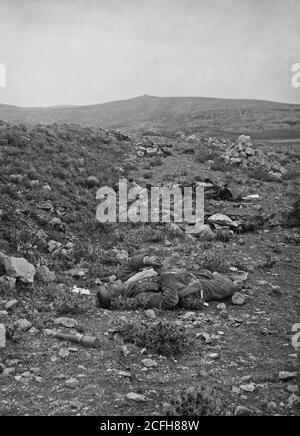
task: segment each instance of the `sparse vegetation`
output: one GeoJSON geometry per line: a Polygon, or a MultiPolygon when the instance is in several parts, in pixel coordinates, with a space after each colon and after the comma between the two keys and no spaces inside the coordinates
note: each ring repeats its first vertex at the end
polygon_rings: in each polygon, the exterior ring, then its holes
{"type": "Polygon", "coordinates": [[[133,343],[138,346],[145,348],[150,352],[169,357],[181,354],[189,346],[189,341],[184,328],[180,328],[173,324],[166,322],[158,322],[153,324],[145,323],[138,323],[130,321],[125,321],[123,320],[115,325],[115,329],[122,337],[125,342],[133,343]]]}
{"type": "Polygon", "coordinates": [[[196,387],[188,387],[181,390],[176,399],[172,400],[171,404],[165,412],[167,416],[205,416],[220,416],[225,414],[224,405],[223,407],[217,392],[214,388],[203,383],[200,383],[200,385],[196,387]]]}

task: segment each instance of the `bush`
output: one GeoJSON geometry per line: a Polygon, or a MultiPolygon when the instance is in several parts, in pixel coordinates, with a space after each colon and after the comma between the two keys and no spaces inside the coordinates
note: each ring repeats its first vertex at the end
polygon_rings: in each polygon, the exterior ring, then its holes
{"type": "Polygon", "coordinates": [[[142,323],[137,323],[133,321],[124,320],[117,322],[115,331],[120,334],[125,342],[133,343],[138,346],[145,348],[150,352],[169,357],[181,354],[188,346],[189,342],[184,328],[180,328],[173,324],[166,322],[159,322],[151,325],[142,323]]]}
{"type": "Polygon", "coordinates": [[[95,305],[94,298],[90,296],[79,295],[67,290],[68,291],[62,290],[55,297],[53,305],[55,310],[58,315],[70,314],[74,315],[81,314],[85,314],[92,309],[94,309],[95,305]]]}
{"type": "Polygon", "coordinates": [[[211,167],[211,170],[216,171],[226,172],[230,172],[232,170],[232,166],[228,163],[227,163],[222,159],[219,157],[217,157],[214,161],[214,162],[211,167]]]}
{"type": "Polygon", "coordinates": [[[248,170],[248,174],[250,178],[260,181],[265,182],[274,182],[274,178],[263,168],[256,168],[258,169],[254,169],[248,170]]]}
{"type": "Polygon", "coordinates": [[[205,269],[214,272],[216,271],[221,273],[224,272],[228,271],[229,267],[229,263],[226,259],[224,255],[224,253],[220,253],[213,249],[208,251],[207,251],[198,256],[197,260],[197,264],[199,265],[201,269],[205,269]]]}
{"type": "Polygon", "coordinates": [[[172,401],[170,407],[165,411],[167,416],[217,416],[224,415],[223,408],[219,397],[213,387],[209,387],[202,383],[198,388],[190,387],[184,389],[180,391],[176,399],[172,401]]]}
{"type": "Polygon", "coordinates": [[[219,150],[212,146],[209,146],[205,144],[201,143],[197,145],[197,147],[195,155],[195,160],[200,163],[203,163],[208,161],[209,160],[213,160],[218,156],[219,152],[219,150]]]}

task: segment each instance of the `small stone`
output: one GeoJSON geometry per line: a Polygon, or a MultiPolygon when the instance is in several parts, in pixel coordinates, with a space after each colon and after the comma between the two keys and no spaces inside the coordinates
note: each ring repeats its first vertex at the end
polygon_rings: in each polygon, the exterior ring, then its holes
{"type": "Polygon", "coordinates": [[[158,365],[158,364],[155,360],[149,359],[144,359],[143,358],[142,363],[145,367],[150,368],[157,367],[158,365]]]}
{"type": "Polygon", "coordinates": [[[297,373],[295,372],[289,372],[283,371],[279,373],[279,379],[283,381],[289,381],[294,379],[297,378],[297,373]]]}
{"type": "Polygon", "coordinates": [[[241,378],[241,382],[246,383],[251,381],[252,377],[251,375],[249,376],[245,376],[241,378]]]}
{"type": "Polygon", "coordinates": [[[49,329],[44,329],[43,332],[45,336],[54,336],[55,332],[53,330],[49,329]]]}
{"type": "Polygon", "coordinates": [[[296,385],[290,385],[287,387],[287,391],[291,393],[298,393],[299,391],[299,387],[296,385]]]}
{"type": "Polygon", "coordinates": [[[78,400],[71,400],[73,401],[69,401],[71,402],[69,403],[72,409],[81,409],[83,407],[83,403],[82,403],[78,400]]]}
{"type": "Polygon", "coordinates": [[[77,325],[77,321],[75,319],[66,317],[61,317],[54,320],[54,322],[55,325],[61,325],[67,328],[73,328],[77,325]]]}
{"type": "Polygon", "coordinates": [[[282,295],[282,291],[280,287],[278,286],[273,286],[272,284],[272,292],[277,295],[280,296],[282,295]]]}
{"type": "Polygon", "coordinates": [[[153,309],[149,309],[144,311],[145,316],[149,319],[154,319],[152,320],[156,319],[156,315],[154,310],[153,309]]]}
{"type": "Polygon", "coordinates": [[[196,335],[196,339],[200,338],[204,340],[206,344],[210,344],[212,342],[212,338],[211,338],[210,334],[209,334],[205,332],[200,332],[202,333],[197,333],[196,335]]]}
{"type": "Polygon", "coordinates": [[[18,330],[23,331],[27,331],[31,329],[32,327],[32,325],[28,320],[24,319],[18,319],[15,324],[18,330]]]}
{"type": "Polygon", "coordinates": [[[8,368],[4,368],[2,374],[2,376],[8,376],[14,373],[16,372],[14,371],[16,371],[14,367],[6,367],[8,368]]]}
{"type": "Polygon", "coordinates": [[[277,408],[277,404],[275,402],[272,402],[268,403],[268,404],[266,408],[268,412],[274,412],[277,408]]]}
{"type": "Polygon", "coordinates": [[[207,356],[211,359],[214,360],[218,360],[220,357],[218,353],[211,353],[207,356]]]}
{"type": "Polygon", "coordinates": [[[252,393],[254,392],[256,388],[254,384],[248,384],[244,385],[241,385],[239,388],[244,392],[252,393]]]}
{"type": "Polygon", "coordinates": [[[5,308],[8,311],[10,311],[14,309],[18,304],[18,300],[14,299],[15,300],[11,300],[6,303],[5,308]]]}
{"type": "Polygon", "coordinates": [[[100,183],[98,178],[94,176],[89,176],[86,180],[86,182],[87,186],[91,188],[96,186],[100,183]]]}
{"type": "Polygon", "coordinates": [[[79,385],[79,381],[78,380],[74,378],[69,378],[71,379],[66,380],[65,384],[67,388],[74,389],[79,385]]]}
{"type": "Polygon", "coordinates": [[[48,249],[50,253],[51,253],[56,250],[60,249],[62,246],[62,244],[56,241],[52,240],[48,242],[48,249]]]}
{"type": "Polygon", "coordinates": [[[192,320],[196,318],[196,313],[194,312],[188,312],[180,316],[181,319],[185,321],[190,320],[192,320]]]}
{"type": "Polygon", "coordinates": [[[252,411],[248,408],[242,406],[238,406],[235,410],[235,416],[252,416],[252,411]]]}
{"type": "Polygon", "coordinates": [[[218,303],[217,310],[221,311],[225,311],[227,308],[227,307],[225,303],[220,303],[219,305],[218,303]]]}
{"type": "Polygon", "coordinates": [[[58,353],[58,356],[63,359],[64,359],[70,356],[68,355],[70,354],[68,349],[66,348],[61,348],[58,353]]]}
{"type": "Polygon", "coordinates": [[[246,304],[247,301],[247,297],[239,292],[236,292],[232,297],[232,304],[237,306],[241,306],[246,304]]]}
{"type": "Polygon", "coordinates": [[[143,395],[138,394],[133,392],[130,393],[126,395],[127,399],[131,400],[138,403],[145,402],[146,400],[145,396],[143,395]]]}
{"type": "Polygon", "coordinates": [[[241,390],[237,387],[233,387],[232,389],[232,393],[238,395],[240,395],[241,394],[241,390]]]}
{"type": "Polygon", "coordinates": [[[287,406],[290,408],[294,407],[295,404],[299,404],[300,406],[300,398],[295,394],[293,394],[289,397],[288,401],[287,406]]]}

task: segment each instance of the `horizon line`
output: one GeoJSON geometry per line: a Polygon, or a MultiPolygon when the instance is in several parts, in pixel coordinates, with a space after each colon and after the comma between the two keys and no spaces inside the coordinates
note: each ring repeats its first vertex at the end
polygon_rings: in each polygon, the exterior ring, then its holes
{"type": "Polygon", "coordinates": [[[0,101],[0,105],[7,106],[18,109],[67,109],[87,107],[98,106],[108,104],[128,101],[137,99],[146,98],[171,99],[198,99],[221,100],[242,101],[263,102],[277,104],[281,104],[295,106],[299,106],[300,102],[298,103],[292,103],[284,101],[279,101],[264,99],[254,98],[239,98],[221,97],[199,96],[160,96],[154,95],[144,94],[138,96],[120,99],[114,100],[105,101],[100,103],[82,104],[60,104],[45,106],[22,106],[1,102],[0,101]]]}

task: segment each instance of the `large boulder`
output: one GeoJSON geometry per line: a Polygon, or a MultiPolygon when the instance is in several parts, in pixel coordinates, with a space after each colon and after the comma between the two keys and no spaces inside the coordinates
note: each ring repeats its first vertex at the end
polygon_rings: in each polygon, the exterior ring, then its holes
{"type": "Polygon", "coordinates": [[[31,284],[34,282],[34,278],[36,271],[33,265],[29,263],[26,259],[23,258],[7,257],[4,265],[7,276],[17,279],[19,279],[22,283],[27,284],[31,284]]]}

